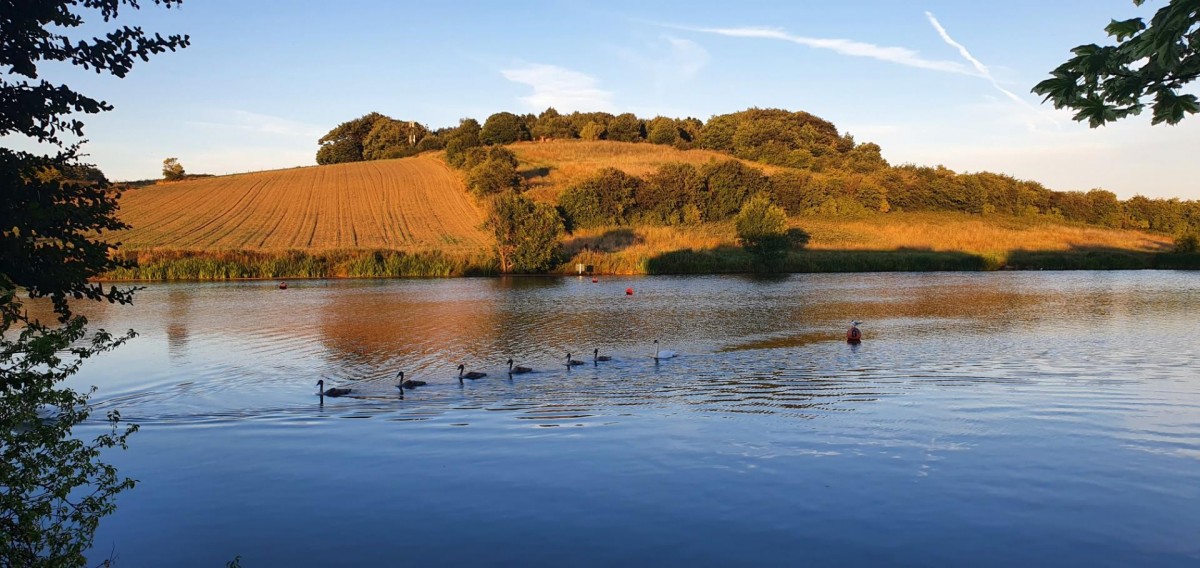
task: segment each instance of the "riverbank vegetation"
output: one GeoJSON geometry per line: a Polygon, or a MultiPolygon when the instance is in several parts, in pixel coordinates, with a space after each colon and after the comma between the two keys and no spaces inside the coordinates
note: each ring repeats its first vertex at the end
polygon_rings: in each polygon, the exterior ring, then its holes
{"type": "Polygon", "coordinates": [[[494,275],[499,273],[499,266],[495,258],[488,254],[454,254],[441,251],[356,250],[352,249],[270,251],[145,249],[118,253],[122,266],[107,273],[106,278],[113,280],[211,280],[305,278],[448,277],[494,275]]]}

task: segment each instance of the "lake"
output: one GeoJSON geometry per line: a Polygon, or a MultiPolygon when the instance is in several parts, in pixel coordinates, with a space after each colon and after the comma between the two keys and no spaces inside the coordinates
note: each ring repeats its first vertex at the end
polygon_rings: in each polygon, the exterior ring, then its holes
{"type": "Polygon", "coordinates": [[[114,553],[123,566],[220,566],[240,555],[244,566],[351,565],[495,565],[1188,566],[1200,564],[1200,274],[1144,271],[813,275],[750,277],[539,278],[295,281],[284,291],[269,282],[151,284],[132,306],[89,306],[93,326],[140,332],[130,344],[86,364],[73,386],[98,385],[96,417],[113,408],[141,426],[128,451],[108,455],[122,473],[141,481],[100,525],[92,556],[96,562],[114,553]],[[428,384],[399,396],[394,379],[399,370],[428,384]],[[862,345],[847,345],[843,336],[850,319],[864,320],[862,345]],[[322,377],[353,395],[320,399],[315,382],[322,377]],[[510,357],[536,372],[508,377],[504,362],[510,357]],[[457,365],[489,375],[459,384],[457,365]],[[653,340],[679,355],[655,363],[653,340]],[[614,360],[592,363],[595,348],[614,360]],[[586,364],[568,369],[567,352],[586,364]]]}

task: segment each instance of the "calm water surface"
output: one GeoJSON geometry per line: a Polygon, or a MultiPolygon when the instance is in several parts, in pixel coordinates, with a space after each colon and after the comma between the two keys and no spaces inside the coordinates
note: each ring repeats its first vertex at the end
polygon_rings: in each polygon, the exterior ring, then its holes
{"type": "Polygon", "coordinates": [[[151,285],[132,307],[98,306],[89,313],[95,325],[141,332],[133,342],[86,365],[74,384],[100,386],[95,401],[142,425],[129,450],[109,458],[139,482],[97,532],[95,559],[115,553],[124,566],[220,566],[240,554],[244,566],[345,565],[747,565],[1200,566],[1200,275],[1168,272],[1057,273],[800,275],[779,279],[707,277],[581,280],[529,278],[416,281],[296,281],[286,292],[261,282],[151,285]],[[314,382],[323,376],[357,396],[319,400],[314,382]],[[398,370],[430,383],[399,399],[393,378],[398,370]],[[863,345],[851,347],[840,340],[849,319],[865,319],[863,345]],[[508,379],[503,362],[510,356],[537,372],[508,379]],[[654,338],[680,356],[657,364],[650,358],[654,338]],[[459,385],[454,368],[460,363],[489,377],[459,385]],[[592,365],[593,347],[615,360],[592,365]],[[566,352],[589,363],[567,370],[566,352]]]}

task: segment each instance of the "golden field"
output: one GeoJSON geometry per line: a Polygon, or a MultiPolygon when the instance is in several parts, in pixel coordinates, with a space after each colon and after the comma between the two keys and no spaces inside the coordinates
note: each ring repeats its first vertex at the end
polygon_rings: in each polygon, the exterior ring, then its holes
{"type": "Polygon", "coordinates": [[[123,249],[224,250],[273,251],[287,250],[376,249],[473,253],[489,247],[490,239],[481,227],[485,213],[468,195],[459,175],[434,156],[299,168],[195,179],[128,190],[122,197],[119,218],[133,228],[110,235],[109,240],[123,242],[123,249]]]}

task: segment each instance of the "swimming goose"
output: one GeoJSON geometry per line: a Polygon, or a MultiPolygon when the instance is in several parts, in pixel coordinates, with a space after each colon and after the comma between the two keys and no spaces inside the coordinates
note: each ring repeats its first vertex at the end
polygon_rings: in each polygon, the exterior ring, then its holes
{"type": "Polygon", "coordinates": [[[508,370],[509,374],[519,374],[528,373],[532,371],[532,369],[527,367],[521,366],[514,366],[514,362],[511,358],[507,360],[508,370]]]}
{"type": "Polygon", "coordinates": [[[404,378],[404,372],[400,371],[397,377],[400,381],[398,387],[411,389],[416,387],[425,386],[427,382],[418,380],[414,380],[410,379],[406,380],[404,378]]]}
{"type": "Polygon", "coordinates": [[[459,377],[460,383],[464,378],[473,380],[487,376],[486,373],[472,371],[470,372],[464,372],[465,365],[461,364],[456,368],[459,370],[459,377]]]}
{"type": "Polygon", "coordinates": [[[601,357],[598,353],[598,348],[595,348],[593,355],[593,362],[607,361],[611,361],[611,357],[606,355],[601,357]]]}
{"type": "Polygon", "coordinates": [[[338,388],[336,387],[325,390],[324,386],[324,380],[320,379],[317,384],[319,388],[319,395],[323,396],[337,397],[352,393],[352,389],[348,388],[338,388]]]}
{"type": "Polygon", "coordinates": [[[582,361],[571,359],[571,353],[567,353],[566,364],[568,367],[581,365],[585,364],[582,361]]]}
{"type": "Polygon", "coordinates": [[[668,359],[672,358],[676,356],[676,352],[669,350],[660,350],[658,345],[660,341],[654,340],[655,349],[655,353],[653,357],[655,360],[668,359]]]}

